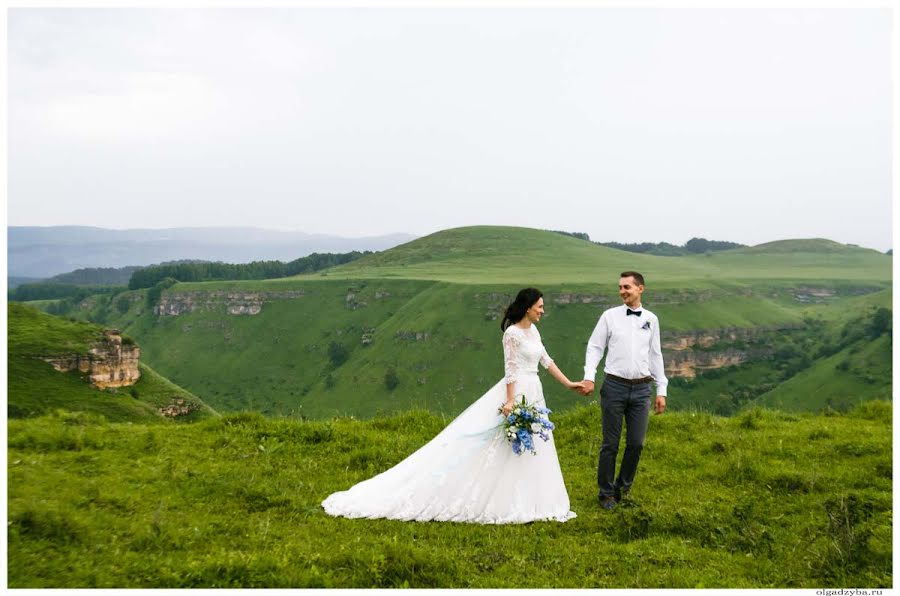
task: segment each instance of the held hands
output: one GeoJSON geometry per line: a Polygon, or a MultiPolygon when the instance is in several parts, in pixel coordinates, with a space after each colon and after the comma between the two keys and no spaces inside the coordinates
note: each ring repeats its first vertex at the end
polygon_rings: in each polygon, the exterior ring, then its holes
{"type": "MultiPolygon", "coordinates": [[[[590,396],[595,388],[595,383],[592,381],[585,380],[578,382],[568,382],[567,387],[586,397],[590,396]]],[[[658,415],[664,413],[666,409],[666,396],[658,395],[655,400],[654,409],[655,414],[658,415]]]]}
{"type": "Polygon", "coordinates": [[[566,384],[567,388],[577,392],[583,394],[584,386],[584,381],[576,382],[571,382],[571,381],[566,384]]]}

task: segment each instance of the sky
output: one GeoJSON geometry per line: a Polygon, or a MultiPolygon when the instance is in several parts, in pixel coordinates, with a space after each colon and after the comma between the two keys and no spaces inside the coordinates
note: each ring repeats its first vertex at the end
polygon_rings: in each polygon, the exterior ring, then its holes
{"type": "Polygon", "coordinates": [[[593,241],[683,243],[693,237],[757,244],[777,239],[823,237],[882,250],[891,248],[892,103],[891,14],[888,9],[739,9],[575,7],[304,8],[10,8],[8,15],[8,225],[87,225],[119,229],[200,226],[245,226],[364,237],[399,232],[421,235],[466,225],[510,225],[588,233],[593,241]]]}

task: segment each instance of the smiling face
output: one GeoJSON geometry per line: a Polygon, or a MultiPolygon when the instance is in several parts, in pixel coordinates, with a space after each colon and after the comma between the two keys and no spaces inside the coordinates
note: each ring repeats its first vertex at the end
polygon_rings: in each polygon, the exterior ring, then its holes
{"type": "Polygon", "coordinates": [[[538,322],[544,313],[544,302],[543,298],[539,298],[525,313],[525,318],[532,323],[538,322]]]}
{"type": "Polygon", "coordinates": [[[641,295],[644,290],[644,286],[639,284],[635,281],[634,277],[629,276],[620,278],[619,283],[619,294],[625,304],[630,307],[633,308],[640,305],[641,295]]]}

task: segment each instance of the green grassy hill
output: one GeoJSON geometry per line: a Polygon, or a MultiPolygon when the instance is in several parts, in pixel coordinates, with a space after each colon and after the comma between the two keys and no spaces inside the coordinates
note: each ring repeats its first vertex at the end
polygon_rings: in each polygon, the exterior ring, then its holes
{"type": "MultiPolygon", "coordinates": [[[[328,271],[328,277],[425,279],[465,283],[484,283],[543,284],[563,282],[589,282],[616,276],[622,269],[623,263],[632,263],[633,268],[643,268],[652,274],[654,263],[665,258],[624,252],[563,235],[525,228],[479,226],[445,230],[328,271]]],[[[687,274],[693,273],[694,267],[687,265],[687,274]]]]}
{"type": "Polygon", "coordinates": [[[20,304],[10,303],[8,307],[8,361],[7,410],[10,418],[38,416],[58,409],[99,414],[112,421],[166,421],[156,410],[179,399],[196,408],[187,415],[176,417],[180,421],[198,420],[217,414],[193,394],[167,380],[145,364],[140,364],[141,378],[132,386],[101,390],[91,385],[76,371],[66,373],[55,370],[52,365],[37,357],[71,354],[85,354],[93,344],[103,339],[103,328],[92,324],[61,319],[20,304]]]}
{"type": "MultiPolygon", "coordinates": [[[[869,318],[873,309],[891,307],[891,256],[826,241],[785,241],[764,251],[741,249],[690,257],[660,257],[624,252],[555,233],[520,228],[474,227],[444,231],[318,274],[288,279],[239,282],[180,283],[163,291],[161,299],[182,309],[177,316],[154,316],[146,292],[126,292],[114,297],[99,296],[84,304],[81,315],[124,329],[140,341],[146,361],[170,379],[198,395],[220,412],[242,410],[317,418],[341,415],[367,417],[419,407],[453,416],[502,377],[499,314],[521,286],[538,285],[545,293],[547,315],[539,326],[547,348],[563,371],[574,378],[581,375],[585,344],[602,310],[619,303],[615,287],[621,270],[635,268],[647,275],[645,305],[660,316],[664,341],[675,343],[694,336],[706,342],[691,349],[698,359],[746,354],[749,360],[742,365],[673,381],[670,404],[673,409],[709,408],[724,413],[735,411],[821,360],[819,352],[853,312],[869,318]],[[259,304],[259,314],[230,315],[228,308],[259,304]]],[[[847,408],[861,399],[884,396],[884,387],[861,384],[854,394],[833,395],[832,407],[847,408]]],[[[548,378],[544,386],[561,411],[580,403],[548,378]]],[[[814,409],[822,403],[786,393],[784,398],[814,409]]],[[[680,355],[667,348],[667,358],[680,355]]]]}
{"type": "Polygon", "coordinates": [[[818,410],[825,407],[843,407],[867,398],[890,399],[892,394],[892,376],[891,345],[889,336],[882,336],[873,341],[857,343],[829,357],[824,358],[759,398],[758,405],[784,410],[818,410]]]}
{"type": "Polygon", "coordinates": [[[428,279],[464,283],[551,284],[564,282],[575,283],[612,283],[622,270],[639,270],[654,286],[691,283],[695,285],[730,280],[815,279],[880,280],[890,279],[892,257],[874,251],[823,240],[792,240],[698,256],[668,257],[641,254],[617,250],[560,234],[527,228],[476,226],[442,231],[328,271],[328,277],[428,279]],[[759,259],[760,253],[771,257],[759,259]]]}
{"type": "Polygon", "coordinates": [[[653,416],[634,489],[635,506],[605,512],[596,503],[595,469],[600,427],[598,407],[588,405],[554,417],[556,446],[576,519],[564,524],[543,522],[511,527],[330,518],[319,508],[323,499],[397,463],[435,435],[447,420],[420,410],[364,422],[345,418],[318,422],[264,418],[255,414],[231,415],[187,425],[112,424],[91,416],[64,414],[8,423],[8,578],[10,588],[259,588],[388,587],[445,588],[814,588],[825,586],[892,587],[892,435],[890,402],[871,402],[844,415],[792,414],[755,410],[730,418],[684,412],[653,416]]]}
{"type": "Polygon", "coordinates": [[[780,240],[743,248],[735,249],[729,252],[745,254],[779,254],[802,253],[835,254],[851,254],[872,256],[882,254],[877,251],[853,245],[842,244],[831,240],[820,238],[806,239],[780,240]]]}

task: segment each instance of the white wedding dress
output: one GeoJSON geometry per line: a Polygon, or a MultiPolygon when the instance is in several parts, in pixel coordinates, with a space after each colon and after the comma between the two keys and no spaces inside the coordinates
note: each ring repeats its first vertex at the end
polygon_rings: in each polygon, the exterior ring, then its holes
{"type": "Polygon", "coordinates": [[[321,504],[329,515],[353,518],[384,518],[409,521],[446,521],[491,524],[525,523],[540,520],[566,521],[577,516],[572,511],[560,468],[553,438],[545,442],[535,436],[536,456],[526,450],[522,455],[515,455],[501,427],[504,420],[498,409],[506,400],[506,383],[515,381],[515,395],[524,395],[529,403],[546,406],[537,370],[539,361],[546,369],[552,362],[534,325],[526,330],[512,324],[503,334],[506,376],[466,409],[431,441],[392,468],[345,491],[332,494],[321,504]]]}

